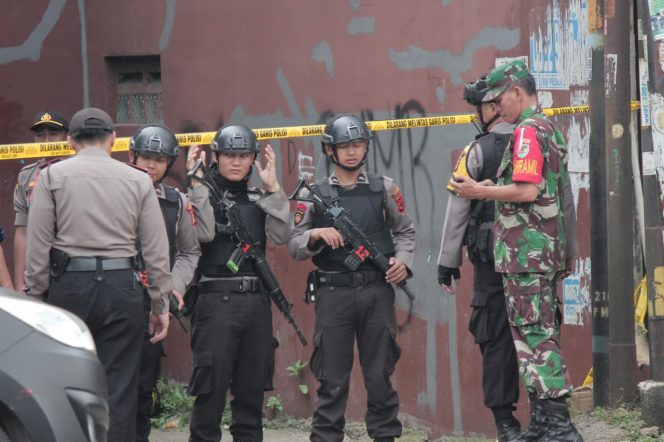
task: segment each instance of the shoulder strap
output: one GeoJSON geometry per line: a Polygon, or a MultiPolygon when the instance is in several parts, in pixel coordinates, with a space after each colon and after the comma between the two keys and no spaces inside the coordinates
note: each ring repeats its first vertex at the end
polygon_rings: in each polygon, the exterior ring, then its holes
{"type": "Polygon", "coordinates": [[[372,173],[368,173],[369,185],[369,189],[373,192],[382,192],[384,188],[384,177],[381,175],[374,174],[372,173]]]}
{"type": "Polygon", "coordinates": [[[181,205],[179,193],[176,189],[168,185],[164,184],[164,195],[165,199],[171,202],[175,203],[176,202],[180,205],[181,205]]]}

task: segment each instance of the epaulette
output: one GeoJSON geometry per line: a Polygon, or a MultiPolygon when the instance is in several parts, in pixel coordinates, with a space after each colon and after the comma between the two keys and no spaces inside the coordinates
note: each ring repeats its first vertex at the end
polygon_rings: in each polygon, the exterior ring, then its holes
{"type": "Polygon", "coordinates": [[[147,174],[148,173],[147,169],[141,167],[137,165],[132,163],[126,162],[125,164],[137,170],[147,174]]]}
{"type": "Polygon", "coordinates": [[[50,166],[63,160],[63,158],[57,157],[49,160],[45,160],[45,159],[40,160],[39,169],[43,169],[50,166]]]}
{"type": "Polygon", "coordinates": [[[42,168],[42,164],[45,163],[45,159],[41,159],[37,161],[32,163],[27,164],[20,169],[19,172],[20,173],[36,168],[40,169],[42,168]]]}
{"type": "Polygon", "coordinates": [[[164,190],[164,198],[168,201],[175,203],[180,201],[180,193],[177,188],[174,187],[169,185],[164,184],[163,186],[164,190]]]}

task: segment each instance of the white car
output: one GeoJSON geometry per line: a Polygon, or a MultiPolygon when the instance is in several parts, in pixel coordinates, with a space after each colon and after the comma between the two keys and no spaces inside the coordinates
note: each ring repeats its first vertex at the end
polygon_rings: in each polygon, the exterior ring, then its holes
{"type": "Polygon", "coordinates": [[[96,442],[105,442],[109,423],[107,383],[104,370],[97,357],[93,339],[84,322],[74,315],[64,310],[0,288],[0,442],[96,442]]]}

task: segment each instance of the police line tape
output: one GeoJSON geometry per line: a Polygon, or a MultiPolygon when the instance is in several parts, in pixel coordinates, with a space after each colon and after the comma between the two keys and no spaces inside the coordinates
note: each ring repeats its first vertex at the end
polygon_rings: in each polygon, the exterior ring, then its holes
{"type": "MultiPolygon", "coordinates": [[[[472,123],[476,120],[474,114],[459,114],[461,115],[438,116],[371,121],[367,122],[368,127],[373,131],[418,128],[472,123]]],[[[75,154],[68,142],[55,142],[53,143],[32,143],[0,145],[0,160],[7,160],[48,157],[65,156],[75,154]]],[[[325,124],[314,125],[256,129],[252,129],[259,140],[293,138],[313,136],[320,136],[323,132],[325,124]]],[[[176,134],[180,147],[189,146],[193,144],[207,145],[212,142],[215,132],[199,132],[198,133],[176,134]]],[[[591,107],[587,105],[555,108],[548,108],[543,110],[547,116],[569,115],[588,112],[591,107]]],[[[113,152],[129,151],[130,137],[117,138],[113,147],[113,152]]],[[[632,110],[637,110],[640,106],[639,101],[633,101],[630,106],[632,110]]]]}

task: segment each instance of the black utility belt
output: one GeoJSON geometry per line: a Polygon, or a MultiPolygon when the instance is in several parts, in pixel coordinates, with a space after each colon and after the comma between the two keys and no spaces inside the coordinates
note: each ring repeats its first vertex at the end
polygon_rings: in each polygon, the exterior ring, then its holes
{"type": "Polygon", "coordinates": [[[318,281],[318,285],[322,286],[345,287],[355,287],[364,286],[380,282],[385,282],[385,277],[382,272],[371,270],[338,273],[328,272],[319,270],[314,272],[317,276],[318,281]]]}
{"type": "Polygon", "coordinates": [[[105,271],[109,271],[130,269],[134,269],[134,258],[113,258],[91,257],[70,257],[67,261],[65,272],[90,272],[100,270],[105,271]]]}
{"type": "Polygon", "coordinates": [[[239,293],[246,293],[263,292],[264,290],[261,281],[256,277],[243,277],[239,278],[232,278],[203,281],[198,284],[199,290],[200,293],[219,292],[224,292],[229,291],[239,293]]]}

